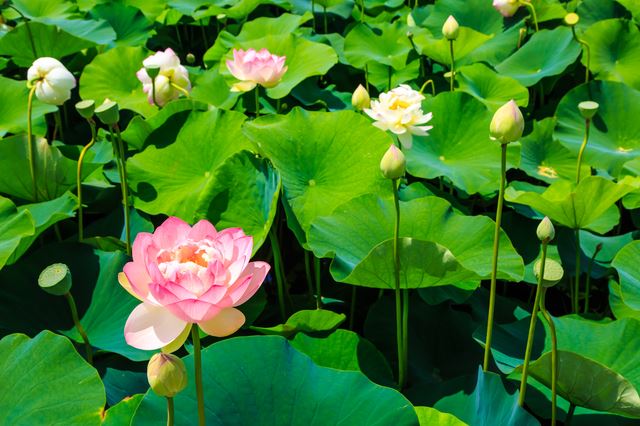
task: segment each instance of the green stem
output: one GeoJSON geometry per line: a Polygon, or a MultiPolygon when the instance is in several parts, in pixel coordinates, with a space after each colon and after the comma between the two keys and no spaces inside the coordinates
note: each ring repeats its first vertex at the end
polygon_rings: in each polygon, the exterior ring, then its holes
{"type": "Polygon", "coordinates": [[[360,22],[364,24],[365,10],[364,0],[360,0],[361,13],[360,22]]]}
{"type": "Polygon", "coordinates": [[[324,7],[323,8],[323,18],[324,30],[324,34],[327,34],[328,32],[328,19],[326,10],[326,6],[324,7]]]}
{"type": "Polygon", "coordinates": [[[595,250],[592,256],[588,265],[587,273],[586,278],[585,299],[584,314],[588,313],[589,309],[590,285],[590,281],[592,269],[595,262],[595,258],[601,249],[602,245],[598,245],[595,250]]]}
{"type": "Polygon", "coordinates": [[[27,115],[27,129],[28,149],[28,153],[30,172],[32,183],[33,199],[36,203],[38,198],[36,179],[35,156],[32,129],[32,116],[33,96],[35,92],[36,88],[35,83],[31,88],[29,92],[28,98],[27,115]]]}
{"type": "Polygon", "coordinates": [[[180,92],[187,98],[190,98],[190,93],[184,88],[172,82],[170,83],[171,87],[180,92]]]}
{"type": "Polygon", "coordinates": [[[579,151],[577,162],[576,179],[576,183],[577,185],[580,181],[581,165],[582,161],[584,152],[585,152],[589,136],[590,124],[591,120],[587,118],[585,121],[585,135],[579,151]]]}
{"type": "Polygon", "coordinates": [[[309,295],[310,299],[314,294],[313,283],[313,279],[311,271],[310,257],[310,253],[308,251],[304,250],[304,255],[305,271],[308,288],[309,295]]]}
{"type": "Polygon", "coordinates": [[[58,108],[54,114],[55,126],[59,129],[60,137],[60,141],[64,142],[64,134],[61,116],[60,111],[58,108]]]}
{"type": "Polygon", "coordinates": [[[68,303],[71,313],[74,324],[78,332],[83,340],[85,345],[87,361],[91,364],[93,364],[93,356],[91,346],[86,332],[81,324],[79,319],[76,305],[73,297],[69,291],[64,295],[68,303]]]}
{"type": "Polygon", "coordinates": [[[539,30],[536,12],[534,6],[528,1],[526,1],[520,0],[520,4],[524,5],[529,9],[534,23],[535,31],[538,32],[539,30]]]}
{"type": "Polygon", "coordinates": [[[77,166],[77,185],[78,207],[78,240],[82,241],[84,237],[83,234],[83,215],[82,192],[81,182],[82,180],[82,172],[83,160],[88,150],[92,147],[95,142],[96,135],[95,128],[95,124],[92,119],[88,120],[90,126],[91,132],[91,139],[89,143],[83,148],[79,156],[77,166]]]}
{"type": "Polygon", "coordinates": [[[585,83],[589,83],[589,77],[590,61],[591,57],[590,48],[589,44],[583,40],[577,37],[576,31],[575,30],[575,26],[571,26],[573,36],[575,40],[585,48],[587,61],[585,73],[585,83]]]}
{"type": "Polygon", "coordinates": [[[394,234],[393,247],[394,281],[395,287],[396,315],[396,333],[397,341],[398,363],[399,372],[398,373],[398,381],[399,389],[403,389],[406,381],[406,373],[404,348],[403,314],[402,301],[402,297],[400,285],[400,266],[399,243],[400,213],[399,200],[397,188],[397,179],[391,179],[393,193],[395,210],[394,234]]]}
{"type": "Polygon", "coordinates": [[[202,376],[201,348],[201,344],[199,334],[199,327],[195,324],[194,324],[191,331],[192,337],[194,360],[195,379],[196,389],[198,417],[198,426],[205,426],[205,419],[204,400],[202,376]]]}
{"type": "Polygon", "coordinates": [[[390,66],[388,66],[388,90],[391,90],[392,80],[392,67],[390,66]]]}
{"type": "Polygon", "coordinates": [[[542,242],[542,251],[540,271],[539,273],[535,299],[533,306],[528,335],[524,361],[522,374],[518,404],[523,407],[525,399],[529,364],[533,347],[538,309],[539,308],[542,291],[542,284],[544,276],[548,242],[542,242]]]}
{"type": "Polygon", "coordinates": [[[314,257],[314,267],[316,286],[316,305],[317,309],[321,309],[322,305],[321,286],[321,263],[319,258],[314,257]]]}
{"type": "Polygon", "coordinates": [[[432,96],[435,96],[435,87],[434,83],[432,79],[428,79],[430,80],[424,81],[426,82],[422,85],[420,90],[419,93],[422,94],[427,85],[430,84],[432,89],[432,96]]]}
{"type": "Polygon", "coordinates": [[[282,266],[282,259],[281,252],[277,236],[272,226],[269,232],[269,236],[274,258],[275,275],[276,279],[278,300],[281,318],[283,323],[286,321],[286,312],[284,294],[285,293],[282,266]]]}
{"type": "Polygon", "coordinates": [[[365,75],[365,87],[367,92],[369,93],[370,89],[369,84],[369,77],[368,66],[366,63],[364,67],[365,75]]]}
{"type": "Polygon", "coordinates": [[[128,183],[126,167],[124,143],[122,139],[119,127],[117,123],[114,127],[116,131],[119,156],[120,160],[121,174],[122,179],[121,183],[124,207],[125,227],[126,238],[127,254],[131,256],[131,241],[130,218],[130,210],[128,192],[128,183]]]}
{"type": "Polygon", "coordinates": [[[574,286],[573,301],[572,305],[573,309],[573,313],[578,313],[579,309],[579,294],[580,284],[581,262],[581,253],[580,242],[579,229],[574,229],[574,235],[576,255],[575,262],[576,262],[575,269],[575,281],[574,286]]]}
{"type": "Polygon", "coordinates": [[[259,86],[256,86],[255,89],[254,94],[255,92],[255,106],[256,110],[255,111],[256,117],[257,119],[260,115],[260,111],[259,92],[259,86]]]}
{"type": "Polygon", "coordinates": [[[351,302],[350,311],[349,326],[349,330],[353,331],[354,323],[355,312],[356,310],[357,286],[352,286],[351,302]]]}
{"type": "Polygon", "coordinates": [[[166,397],[167,403],[167,426],[173,426],[174,424],[174,402],[172,397],[166,397]]]}
{"type": "Polygon", "coordinates": [[[34,56],[34,60],[38,58],[40,56],[38,56],[36,48],[34,39],[29,23],[28,19],[24,16],[20,10],[15,7],[11,5],[7,6],[12,9],[18,13],[24,21],[26,30],[27,32],[31,47],[33,56],[34,56]]]}
{"type": "Polygon", "coordinates": [[[312,19],[312,23],[313,33],[317,32],[316,31],[316,27],[315,8],[315,0],[311,0],[311,7],[312,19]]]}
{"type": "Polygon", "coordinates": [[[450,91],[453,92],[454,90],[455,71],[454,64],[455,64],[454,59],[454,40],[450,40],[449,43],[450,47],[451,65],[451,70],[450,87],[450,91]]]}
{"type": "Polygon", "coordinates": [[[576,405],[572,403],[570,403],[569,409],[565,418],[565,426],[570,426],[572,421],[573,417],[576,407],[576,405]]]}
{"type": "Polygon", "coordinates": [[[155,77],[151,79],[152,81],[152,98],[154,105],[160,108],[160,107],[157,102],[156,97],[156,87],[155,82],[156,78],[155,77]]]}
{"type": "Polygon", "coordinates": [[[490,290],[490,296],[484,358],[483,365],[483,372],[488,370],[490,354],[495,306],[497,273],[499,246],[500,229],[504,199],[504,195],[506,180],[506,154],[507,144],[501,144],[501,175],[496,216],[492,260],[492,268],[490,290]]]}
{"type": "Polygon", "coordinates": [[[407,288],[403,290],[403,294],[402,313],[403,311],[402,319],[403,323],[402,327],[403,337],[403,349],[405,372],[405,385],[408,378],[408,365],[409,367],[408,358],[409,354],[408,349],[408,342],[409,338],[408,334],[409,314],[409,289],[407,288]]]}
{"type": "Polygon", "coordinates": [[[552,346],[552,381],[551,385],[552,395],[552,421],[551,426],[555,426],[556,422],[557,400],[557,379],[558,375],[557,352],[557,335],[553,319],[546,309],[545,307],[546,301],[546,288],[543,288],[542,295],[539,308],[549,327],[550,331],[552,346]]]}

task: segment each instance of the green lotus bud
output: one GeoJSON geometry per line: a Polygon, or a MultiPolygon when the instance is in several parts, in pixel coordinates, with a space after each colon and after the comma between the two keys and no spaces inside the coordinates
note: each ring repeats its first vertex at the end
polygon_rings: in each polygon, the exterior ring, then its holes
{"type": "Polygon", "coordinates": [[[411,13],[410,12],[407,16],[406,21],[407,25],[409,28],[413,28],[416,27],[416,23],[411,13]]]}
{"type": "MultiPolygon", "coordinates": [[[[556,285],[563,277],[564,271],[560,263],[552,259],[545,259],[545,265],[544,276],[542,280],[542,285],[547,288],[556,285]]],[[[542,263],[539,258],[534,265],[534,274],[538,280],[540,277],[540,271],[542,263]]]]}
{"type": "Polygon", "coordinates": [[[495,112],[490,125],[490,135],[493,140],[498,140],[501,144],[505,144],[516,141],[521,138],[524,128],[524,119],[517,105],[514,100],[511,100],[501,107],[495,112]]]}
{"type": "Polygon", "coordinates": [[[553,225],[550,219],[545,216],[538,226],[536,231],[538,239],[543,243],[547,243],[551,241],[555,236],[555,230],[553,225]]]}
{"type": "Polygon", "coordinates": [[[191,53],[188,53],[186,56],[186,62],[189,64],[194,64],[196,60],[195,55],[191,53]]]}
{"type": "Polygon", "coordinates": [[[590,119],[594,117],[597,112],[599,108],[599,104],[597,102],[591,101],[583,101],[578,104],[578,109],[579,107],[580,112],[585,119],[590,119]]]}
{"type": "Polygon", "coordinates": [[[450,15],[445,22],[442,28],[442,33],[447,40],[456,40],[458,36],[459,32],[459,25],[456,19],[451,15],[450,15]]]}
{"type": "Polygon", "coordinates": [[[38,285],[46,292],[53,295],[62,296],[69,292],[72,286],[72,277],[69,268],[64,263],[55,263],[45,268],[40,274],[38,280],[38,285]]]}
{"type": "Polygon", "coordinates": [[[87,119],[91,119],[94,113],[95,107],[95,100],[84,100],[76,103],[75,107],[78,112],[83,118],[87,119]]]}
{"type": "Polygon", "coordinates": [[[352,106],[357,110],[361,110],[370,107],[370,97],[368,93],[364,87],[360,83],[354,92],[353,91],[351,102],[352,100],[352,106]]]}
{"type": "Polygon", "coordinates": [[[564,17],[564,21],[566,25],[573,26],[577,25],[580,19],[579,17],[580,16],[575,13],[569,13],[564,17]]]}
{"type": "Polygon", "coordinates": [[[118,123],[119,119],[119,108],[116,102],[112,101],[107,98],[100,106],[95,109],[95,113],[100,120],[102,122],[107,125],[114,125],[118,123]]]}
{"type": "Polygon", "coordinates": [[[380,168],[385,178],[390,179],[398,179],[403,176],[405,172],[406,162],[405,157],[401,150],[392,144],[386,152],[383,157],[380,164],[380,168]]]}
{"type": "Polygon", "coordinates": [[[149,78],[154,79],[159,75],[160,69],[160,65],[154,64],[150,64],[144,67],[149,77],[149,78]]]}
{"type": "Polygon", "coordinates": [[[152,389],[157,395],[167,397],[173,397],[184,389],[187,385],[187,374],[184,362],[178,357],[172,354],[162,353],[155,353],[148,362],[147,375],[148,381],[152,389]]]}

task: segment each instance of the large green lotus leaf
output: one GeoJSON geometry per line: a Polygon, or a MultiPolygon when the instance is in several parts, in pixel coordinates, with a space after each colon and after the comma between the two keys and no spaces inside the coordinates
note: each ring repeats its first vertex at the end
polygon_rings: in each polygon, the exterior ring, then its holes
{"type": "Polygon", "coordinates": [[[470,395],[462,391],[445,397],[436,403],[434,408],[444,412],[452,413],[458,418],[471,425],[484,426],[502,425],[509,426],[536,426],[540,424],[535,417],[518,405],[518,392],[510,395],[505,388],[500,376],[491,372],[483,372],[479,367],[476,387],[470,395]]]}
{"type": "MultiPolygon", "coordinates": [[[[450,54],[450,44],[449,40],[443,37],[440,31],[432,35],[426,30],[417,30],[414,36],[413,41],[418,52],[450,68],[451,59],[450,54]]],[[[490,36],[466,27],[460,27],[458,36],[454,43],[454,56],[456,64],[466,56],[491,38],[490,36]]]]}
{"type": "Polygon", "coordinates": [[[583,0],[578,5],[576,12],[579,15],[580,19],[576,27],[580,30],[584,31],[597,22],[613,18],[620,18],[624,17],[626,10],[622,5],[624,1],[608,0],[583,0]]]}
{"type": "Polygon", "coordinates": [[[580,231],[580,243],[582,251],[588,258],[592,258],[596,252],[596,247],[601,246],[594,259],[593,269],[592,273],[597,271],[597,265],[605,269],[598,277],[608,275],[611,263],[617,254],[627,245],[636,239],[640,238],[640,232],[634,231],[619,235],[611,236],[602,236],[593,234],[587,231],[580,231]]]}
{"type": "MultiPolygon", "coordinates": [[[[640,397],[637,391],[631,383],[621,375],[600,363],[573,352],[559,350],[557,354],[557,366],[558,370],[557,385],[558,394],[575,405],[600,411],[604,411],[624,416],[640,418],[640,397]]],[[[529,375],[549,387],[551,386],[551,353],[547,352],[529,366],[529,375]]]]}
{"type": "MultiPolygon", "coordinates": [[[[640,91],[640,77],[637,72],[640,65],[640,32],[634,22],[615,19],[608,19],[594,24],[587,29],[581,38],[590,45],[591,53],[590,69],[598,79],[622,82],[640,91]]],[[[586,55],[583,55],[582,62],[586,66],[586,55]]]]}
{"type": "Polygon", "coordinates": [[[558,122],[554,135],[562,143],[576,156],[584,139],[585,121],[577,107],[580,102],[587,100],[593,100],[599,104],[599,109],[591,124],[589,137],[583,161],[595,167],[604,169],[614,177],[618,177],[624,164],[640,155],[640,120],[635,120],[640,114],[640,92],[636,91],[621,83],[604,81],[595,81],[587,85],[581,85],[568,92],[561,100],[556,111],[558,122]]]}
{"type": "Polygon", "coordinates": [[[638,21],[638,15],[640,15],[640,4],[639,4],[634,0],[617,0],[617,2],[624,6],[628,11],[632,14],[636,21],[638,21]]]}
{"type": "Polygon", "coordinates": [[[369,120],[352,111],[324,112],[310,112],[295,107],[288,115],[268,116],[246,123],[243,128],[244,132],[256,145],[260,153],[269,159],[281,175],[285,197],[303,230],[307,230],[315,217],[329,214],[335,207],[362,194],[376,192],[389,185],[379,171],[379,161],[393,141],[389,136],[373,126],[369,120]]]}
{"type": "Polygon", "coordinates": [[[445,1],[437,1],[433,7],[429,15],[422,25],[426,27],[434,34],[440,34],[443,25],[449,15],[453,15],[458,22],[460,26],[469,27],[488,35],[501,33],[503,29],[503,21],[502,17],[491,4],[492,3],[482,0],[449,0],[445,1]]]}
{"type": "MultiPolygon", "coordinates": [[[[521,138],[521,155],[520,168],[532,177],[550,183],[556,182],[560,179],[566,179],[574,182],[576,177],[577,156],[571,152],[554,138],[553,134],[556,124],[556,118],[550,117],[542,120],[533,122],[533,131],[525,137],[521,138]]],[[[589,166],[583,163],[581,166],[581,176],[588,176],[590,172],[589,166]]]]}
{"type": "MultiPolygon", "coordinates": [[[[34,138],[35,165],[38,200],[52,200],[61,196],[76,185],[77,162],[64,156],[57,147],[49,145],[44,138],[34,138]]],[[[2,140],[0,144],[0,168],[3,172],[0,176],[0,192],[26,200],[33,201],[33,189],[28,158],[28,147],[26,135],[22,134],[2,140]]],[[[86,164],[83,168],[83,179],[100,166],[96,164],[86,164]]]]}
{"type": "Polygon", "coordinates": [[[226,160],[215,172],[212,178],[208,180],[201,190],[195,203],[194,221],[205,217],[219,228],[241,227],[247,235],[253,236],[253,253],[257,251],[266,239],[273,222],[276,213],[281,185],[279,176],[265,159],[258,158],[253,154],[246,151],[242,151],[226,160]]]}
{"type": "Polygon", "coordinates": [[[624,302],[620,286],[614,279],[610,279],[608,284],[609,292],[609,305],[614,317],[617,319],[628,318],[632,318],[636,320],[640,320],[640,310],[633,309],[624,302]]]}
{"type": "Polygon", "coordinates": [[[148,144],[145,150],[128,159],[129,183],[134,192],[136,207],[147,213],[174,215],[191,222],[199,205],[203,205],[202,192],[214,178],[216,169],[228,158],[237,152],[249,148],[249,141],[242,135],[241,126],[246,118],[243,114],[232,112],[224,112],[217,109],[205,112],[192,112],[181,127],[167,121],[171,129],[171,134],[162,133],[164,127],[159,127],[154,133],[154,144],[148,144]]]}
{"type": "MultiPolygon", "coordinates": [[[[29,89],[27,88],[26,81],[19,81],[6,78],[0,76],[0,97],[4,100],[0,104],[0,135],[4,136],[7,133],[27,132],[27,106],[29,89]]],[[[39,135],[45,134],[47,129],[44,117],[45,114],[57,111],[57,107],[53,105],[42,103],[34,95],[32,107],[32,127],[34,134],[39,135]]]]}
{"type": "Polygon", "coordinates": [[[412,45],[406,34],[406,27],[400,22],[394,23],[379,23],[372,27],[366,24],[360,23],[353,27],[346,36],[344,40],[344,55],[349,64],[359,69],[364,69],[367,64],[374,63],[382,64],[393,68],[397,70],[404,68],[409,53],[412,49],[412,45]]]}
{"type": "Polygon", "coordinates": [[[85,68],[80,78],[80,96],[84,99],[94,99],[97,105],[101,104],[106,98],[116,101],[121,109],[129,109],[145,116],[152,115],[158,108],[150,105],[146,95],[142,89],[142,85],[136,76],[136,72],[142,67],[142,62],[150,53],[142,47],[134,47],[120,46],[97,55],[85,68]]]}
{"type": "Polygon", "coordinates": [[[515,80],[509,77],[501,76],[485,65],[481,63],[460,67],[456,72],[456,81],[458,85],[458,90],[465,92],[471,95],[482,102],[492,112],[494,112],[503,105],[513,99],[520,107],[527,107],[529,100],[529,93],[527,89],[515,80]]]}
{"type": "MultiPolygon", "coordinates": [[[[551,185],[541,194],[534,192],[519,190],[510,185],[505,192],[505,200],[516,203],[527,205],[563,225],[573,229],[590,229],[601,233],[603,228],[593,229],[593,225],[604,214],[621,198],[628,193],[640,187],[640,178],[632,178],[628,176],[616,183],[598,176],[589,176],[582,179],[578,185],[566,180],[561,180],[551,185]]],[[[609,229],[618,222],[610,224],[609,229]]]]}
{"type": "MultiPolygon", "coordinates": [[[[488,277],[491,271],[486,259],[491,258],[493,243],[494,222],[487,217],[479,216],[473,217],[455,213],[447,201],[437,197],[426,197],[400,203],[400,236],[422,240],[416,249],[418,253],[407,253],[404,264],[418,269],[416,262],[406,263],[420,253],[433,256],[441,262],[440,266],[424,264],[437,270],[441,268],[444,273],[449,266],[456,273],[462,275],[461,268],[473,272],[464,274],[466,280],[470,276],[488,277]],[[433,242],[449,250],[444,252],[433,242]]],[[[349,280],[349,277],[377,246],[392,239],[395,216],[395,210],[391,198],[381,198],[372,194],[368,194],[341,205],[328,216],[318,218],[312,223],[307,236],[309,245],[318,257],[336,256],[331,265],[331,273],[337,281],[349,280]]],[[[522,279],[524,271],[522,260],[513,248],[505,233],[501,233],[499,277],[515,281],[522,279]]],[[[385,276],[375,282],[367,281],[350,283],[381,288],[393,287],[393,279],[387,280],[385,276]]],[[[392,257],[389,251],[387,268],[392,277],[392,257]]],[[[408,282],[409,287],[414,288],[421,285],[414,282],[408,282]]]]}
{"type": "Polygon", "coordinates": [[[499,32],[479,47],[464,57],[460,63],[456,62],[457,65],[472,64],[480,62],[484,62],[495,67],[507,58],[516,49],[520,35],[520,31],[524,26],[524,21],[521,21],[511,26],[503,32],[499,32]]]}
{"type": "Polygon", "coordinates": [[[351,331],[342,329],[338,329],[327,336],[310,336],[305,333],[298,333],[290,342],[293,347],[310,357],[318,366],[350,371],[361,371],[371,380],[379,384],[391,387],[395,386],[392,372],[384,357],[371,342],[351,331]]]}
{"type": "MultiPolygon", "coordinates": [[[[289,94],[293,88],[307,78],[316,75],[324,75],[338,60],[335,51],[329,46],[304,39],[291,34],[285,35],[266,36],[262,38],[236,42],[231,46],[237,49],[245,49],[253,48],[257,50],[266,48],[273,54],[286,57],[285,64],[288,68],[278,85],[266,90],[268,96],[273,99],[280,99],[289,94]]],[[[220,75],[228,76],[230,82],[235,81],[228,70],[225,61],[234,57],[230,49],[221,60],[219,66],[220,75]]]]}
{"type": "Polygon", "coordinates": [[[308,333],[329,332],[334,330],[345,321],[346,317],[344,314],[339,314],[329,310],[317,309],[312,310],[303,310],[296,312],[287,319],[286,323],[270,327],[252,327],[253,330],[269,335],[278,335],[290,337],[300,332],[308,333]]]}
{"type": "MultiPolygon", "coordinates": [[[[531,2],[535,8],[538,22],[544,22],[557,19],[562,19],[567,13],[565,6],[561,4],[559,0],[532,0],[531,2]]],[[[523,6],[522,9],[528,12],[527,8],[523,6]]]]}
{"type": "Polygon", "coordinates": [[[7,262],[9,264],[15,263],[26,251],[32,244],[40,234],[56,223],[65,219],[74,217],[75,211],[78,207],[78,202],[77,197],[66,191],[63,195],[50,201],[39,203],[23,205],[18,208],[18,212],[28,212],[33,220],[34,230],[33,234],[26,236],[20,240],[20,243],[7,262]]]}
{"type": "MultiPolygon", "coordinates": [[[[222,14],[239,21],[245,20],[255,9],[261,5],[275,5],[288,10],[291,6],[289,0],[235,0],[226,2],[212,1],[205,3],[216,3],[206,8],[201,8],[192,13],[187,14],[196,19],[202,19],[211,16],[216,16],[222,14]]],[[[180,3],[189,3],[193,4],[206,2],[190,1],[173,0],[169,3],[174,6],[180,3]]]]}
{"type": "Polygon", "coordinates": [[[496,66],[496,70],[501,74],[514,78],[527,87],[534,85],[543,78],[560,74],[571,64],[575,61],[581,51],[580,46],[573,38],[571,30],[565,27],[559,27],[552,30],[541,30],[535,33],[528,42],[503,62],[496,66]]]}
{"type": "MultiPolygon", "coordinates": [[[[245,425],[304,424],[313,425],[350,424],[385,425],[390,423],[412,425],[418,425],[417,417],[411,404],[397,391],[377,385],[367,379],[362,373],[354,371],[341,371],[316,365],[309,357],[297,351],[284,338],[277,336],[253,336],[235,338],[222,341],[203,350],[202,355],[205,410],[208,425],[245,425]]],[[[185,358],[189,379],[187,388],[175,397],[176,417],[176,426],[193,424],[196,414],[195,387],[193,377],[193,359],[190,355],[185,358]]],[[[166,401],[148,391],[135,415],[133,425],[155,425],[165,421],[166,401]]]]}
{"type": "Polygon", "coordinates": [[[85,426],[101,424],[101,415],[105,402],[105,391],[97,371],[84,361],[67,339],[44,330],[32,339],[22,334],[13,334],[0,339],[0,380],[3,384],[4,391],[0,397],[0,408],[3,423],[13,425],[57,424],[85,426]]]}
{"type": "Polygon", "coordinates": [[[622,248],[616,255],[611,264],[618,272],[619,279],[622,297],[624,303],[633,309],[640,310],[640,266],[639,262],[640,256],[640,241],[633,241],[622,248]]]}
{"type": "Polygon", "coordinates": [[[35,231],[35,227],[33,219],[29,211],[19,211],[10,199],[0,196],[0,269],[5,265],[18,248],[22,240],[34,235],[35,231]]]}
{"type": "MultiPolygon", "coordinates": [[[[417,59],[407,64],[404,68],[398,70],[392,69],[389,66],[377,63],[371,63],[367,65],[367,68],[369,84],[374,86],[380,91],[385,91],[398,86],[399,85],[415,79],[419,76],[420,64],[420,59],[417,59]],[[391,69],[391,83],[389,86],[389,72],[391,69]]],[[[347,106],[351,105],[351,94],[349,94],[348,99],[347,106]]]]}
{"type": "Polygon", "coordinates": [[[33,39],[37,55],[34,55],[29,35],[24,23],[20,24],[14,29],[0,38],[0,55],[5,55],[10,56],[17,65],[24,67],[29,67],[39,57],[53,57],[59,59],[87,48],[95,46],[95,43],[72,35],[52,25],[48,25],[37,22],[30,22],[29,26],[33,39]]]}
{"type": "Polygon", "coordinates": [[[435,408],[418,406],[415,409],[418,416],[420,426],[425,426],[436,425],[443,426],[465,426],[466,424],[453,415],[448,413],[444,413],[437,410],[435,408]]]}
{"type": "MultiPolygon", "coordinates": [[[[430,179],[440,176],[446,176],[459,188],[468,193],[492,194],[499,188],[501,145],[489,139],[489,127],[492,115],[482,103],[466,93],[458,92],[443,92],[435,97],[427,99],[423,105],[423,110],[433,112],[433,119],[428,123],[434,127],[429,132],[429,137],[414,138],[413,148],[404,151],[407,159],[407,171],[414,176],[430,179]]],[[[518,147],[514,146],[509,149],[509,163],[517,164],[519,157],[518,147]]]]}
{"type": "Polygon", "coordinates": [[[138,8],[119,3],[110,3],[95,6],[92,10],[93,15],[105,20],[115,31],[116,35],[115,44],[131,46],[140,45],[144,45],[149,38],[154,34],[151,23],[138,8]]]}
{"type": "Polygon", "coordinates": [[[222,109],[231,109],[242,94],[241,92],[231,92],[231,88],[222,74],[219,67],[214,67],[203,72],[195,78],[194,85],[191,94],[191,99],[215,106],[222,109]]]}
{"type": "MultiPolygon", "coordinates": [[[[54,19],[61,19],[69,17],[75,11],[76,7],[73,3],[66,0],[12,0],[12,6],[19,10],[24,16],[33,20],[37,20],[38,18],[47,17],[54,19]]],[[[15,11],[9,10],[9,12],[15,13],[15,11]]]]}
{"type": "Polygon", "coordinates": [[[104,417],[102,421],[102,426],[115,426],[130,425],[133,418],[144,396],[141,394],[137,394],[129,398],[124,399],[118,403],[112,406],[104,412],[104,417]]]}

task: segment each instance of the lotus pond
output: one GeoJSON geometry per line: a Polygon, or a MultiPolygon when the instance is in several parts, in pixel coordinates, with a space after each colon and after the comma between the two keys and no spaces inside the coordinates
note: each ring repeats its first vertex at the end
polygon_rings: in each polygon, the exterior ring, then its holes
{"type": "Polygon", "coordinates": [[[640,6],[639,0],[9,0],[0,9],[0,425],[552,425],[632,425],[640,420],[640,6]]]}

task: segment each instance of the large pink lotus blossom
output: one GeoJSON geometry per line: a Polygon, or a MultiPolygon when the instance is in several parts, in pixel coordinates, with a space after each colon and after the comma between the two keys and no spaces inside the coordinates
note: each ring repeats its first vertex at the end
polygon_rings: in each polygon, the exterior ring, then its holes
{"type": "Polygon", "coordinates": [[[155,79],[155,100],[159,106],[163,106],[171,100],[178,98],[183,92],[175,87],[181,87],[184,91],[189,92],[191,87],[188,70],[180,64],[180,59],[170,47],[163,51],[158,51],[154,55],[150,56],[143,61],[143,67],[135,74],[143,85],[143,90],[147,95],[150,104],[154,104],[153,83],[145,67],[159,67],[159,72],[155,79]]]}
{"type": "Polygon", "coordinates": [[[519,0],[493,0],[493,7],[501,13],[505,17],[511,17],[516,13],[519,8],[521,4],[519,0]]]}
{"type": "Polygon", "coordinates": [[[184,343],[193,324],[197,324],[207,334],[220,337],[231,335],[245,323],[245,316],[235,307],[245,302],[256,293],[271,267],[265,262],[249,262],[252,253],[253,239],[238,228],[233,228],[217,231],[209,221],[202,220],[192,227],[177,217],[170,217],[152,233],[139,233],[133,244],[133,261],[126,264],[118,277],[121,285],[135,297],[142,301],[131,313],[126,323],[124,332],[127,343],[137,348],[148,350],[163,348],[169,352],[177,349],[184,343]]]}
{"type": "Polygon", "coordinates": [[[284,65],[286,57],[272,54],[265,47],[259,51],[252,49],[245,51],[241,49],[233,49],[233,60],[227,60],[226,64],[228,69],[234,77],[241,81],[233,85],[231,91],[238,92],[245,92],[251,90],[258,85],[268,88],[276,86],[280,81],[284,73],[287,71],[288,67],[284,65]]]}

